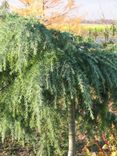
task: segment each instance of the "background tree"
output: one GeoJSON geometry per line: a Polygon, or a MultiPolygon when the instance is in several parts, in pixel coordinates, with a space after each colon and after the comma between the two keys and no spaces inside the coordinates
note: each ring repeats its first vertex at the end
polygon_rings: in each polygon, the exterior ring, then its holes
{"type": "Polygon", "coordinates": [[[2,1],[0,8],[1,15],[3,12],[7,12],[9,9],[9,2],[8,4],[7,0],[3,0],[5,1],[2,1]]]}
{"type": "Polygon", "coordinates": [[[76,5],[74,1],[75,0],[69,0],[65,2],[66,1],[58,0],[48,0],[50,1],[44,0],[39,1],[35,0],[21,0],[21,1],[25,6],[25,8],[17,8],[12,6],[13,11],[14,10],[21,15],[30,16],[28,15],[35,16],[40,20],[43,20],[41,21],[48,25],[49,23],[49,25],[53,23],[60,23],[58,24],[65,22],[63,21],[67,19],[67,15],[71,12],[72,13],[74,7],[75,9],[76,5]]]}

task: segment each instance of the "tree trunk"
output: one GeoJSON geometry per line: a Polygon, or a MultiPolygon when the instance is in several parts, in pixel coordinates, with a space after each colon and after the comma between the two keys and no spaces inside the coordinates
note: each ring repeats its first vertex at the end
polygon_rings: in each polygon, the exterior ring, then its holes
{"type": "Polygon", "coordinates": [[[69,143],[68,156],[75,156],[76,152],[75,147],[75,104],[73,103],[69,106],[68,110],[68,114],[69,120],[68,119],[69,123],[69,143]]]}

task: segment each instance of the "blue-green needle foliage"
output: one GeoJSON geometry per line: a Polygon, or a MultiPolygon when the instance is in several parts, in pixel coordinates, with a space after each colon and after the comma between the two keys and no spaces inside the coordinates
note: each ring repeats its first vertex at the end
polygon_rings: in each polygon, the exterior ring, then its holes
{"type": "Polygon", "coordinates": [[[3,142],[7,134],[11,135],[12,139],[23,140],[35,140],[35,147],[38,141],[39,154],[38,152],[37,155],[41,156],[60,154],[63,148],[64,138],[64,132],[67,131],[68,118],[67,113],[68,107],[75,101],[76,108],[82,107],[85,113],[89,113],[89,117],[94,118],[93,109],[93,100],[97,99],[103,105],[107,105],[109,99],[113,100],[117,95],[115,91],[117,87],[117,52],[113,50],[109,52],[100,47],[91,45],[88,43],[84,43],[77,38],[69,34],[47,29],[37,21],[33,19],[20,17],[16,15],[6,15],[0,18],[1,25],[0,23],[0,135],[3,142]]]}

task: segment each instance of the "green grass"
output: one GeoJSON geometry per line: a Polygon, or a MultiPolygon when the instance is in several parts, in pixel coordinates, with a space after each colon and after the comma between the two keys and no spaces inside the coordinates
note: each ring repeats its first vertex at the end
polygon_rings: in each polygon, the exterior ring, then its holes
{"type": "Polygon", "coordinates": [[[108,24],[81,24],[81,28],[88,30],[95,30],[95,29],[99,31],[104,30],[106,29],[104,28],[111,28],[112,25],[108,24]]]}

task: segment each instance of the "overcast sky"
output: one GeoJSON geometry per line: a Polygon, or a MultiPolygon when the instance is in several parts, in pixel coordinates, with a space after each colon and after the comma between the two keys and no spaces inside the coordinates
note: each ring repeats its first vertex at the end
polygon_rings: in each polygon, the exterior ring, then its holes
{"type": "Polygon", "coordinates": [[[77,3],[81,4],[80,9],[80,13],[84,14],[85,16],[85,18],[90,19],[95,19],[100,18],[104,16],[105,18],[112,19],[117,19],[117,0],[76,0],[77,2],[77,3]]]}
{"type": "MultiPolygon", "coordinates": [[[[93,20],[98,19],[104,17],[108,19],[116,19],[117,21],[117,0],[76,0],[76,4],[77,2],[80,6],[76,11],[76,15],[77,13],[79,14],[83,17],[87,19],[89,19],[93,20]]],[[[15,5],[20,6],[21,6],[21,3],[18,2],[18,0],[10,0],[8,1],[15,5]]],[[[66,0],[62,0],[64,1],[66,0]]],[[[1,1],[3,0],[0,0],[1,1]]]]}

